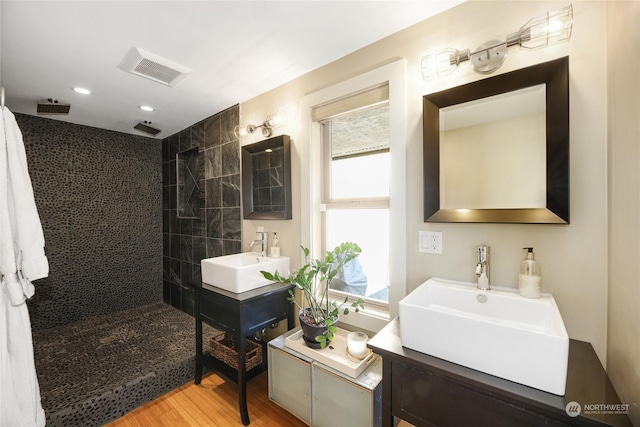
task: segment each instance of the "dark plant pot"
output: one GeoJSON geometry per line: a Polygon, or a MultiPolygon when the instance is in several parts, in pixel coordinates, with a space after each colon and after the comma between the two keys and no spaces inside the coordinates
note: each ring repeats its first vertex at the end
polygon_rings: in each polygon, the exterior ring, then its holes
{"type": "MultiPolygon", "coordinates": [[[[299,315],[300,323],[303,333],[303,338],[307,346],[311,348],[317,349],[321,349],[321,342],[316,341],[316,337],[323,335],[327,330],[327,325],[320,326],[306,322],[306,316],[304,315],[304,311],[309,311],[309,308],[299,310],[299,315]]],[[[327,344],[329,344],[330,340],[327,340],[327,344]]],[[[337,321],[333,324],[336,325],[337,321]]]]}

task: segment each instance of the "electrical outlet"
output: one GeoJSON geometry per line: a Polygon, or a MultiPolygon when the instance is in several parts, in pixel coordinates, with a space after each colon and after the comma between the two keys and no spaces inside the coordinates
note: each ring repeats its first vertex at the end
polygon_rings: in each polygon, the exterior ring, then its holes
{"type": "Polygon", "coordinates": [[[419,251],[425,253],[442,254],[442,232],[434,231],[419,231],[419,251]]]}

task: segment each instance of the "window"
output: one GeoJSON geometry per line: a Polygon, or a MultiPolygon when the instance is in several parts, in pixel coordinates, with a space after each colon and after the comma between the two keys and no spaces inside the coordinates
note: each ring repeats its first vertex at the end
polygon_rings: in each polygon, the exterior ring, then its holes
{"type": "MultiPolygon", "coordinates": [[[[331,294],[342,300],[347,293],[353,299],[363,298],[368,306],[373,304],[387,308],[389,299],[389,197],[390,181],[389,108],[387,99],[374,104],[343,113],[321,121],[323,145],[322,208],[325,214],[322,222],[323,252],[329,250],[345,240],[357,243],[362,249],[361,255],[345,267],[343,274],[331,283],[331,294]]],[[[388,92],[385,88],[381,95],[386,98],[388,92]]],[[[374,90],[380,93],[380,87],[374,90]]]]}
{"type": "MultiPolygon", "coordinates": [[[[388,279],[388,306],[384,300],[377,300],[382,306],[366,303],[364,311],[340,317],[340,323],[364,330],[375,332],[383,328],[390,319],[398,315],[398,303],[406,294],[406,264],[407,228],[406,191],[406,136],[407,122],[406,99],[406,60],[400,59],[306,95],[301,106],[301,115],[309,119],[302,121],[301,135],[309,134],[309,144],[303,143],[299,145],[302,172],[300,182],[302,199],[301,208],[302,244],[318,256],[327,245],[327,223],[330,231],[333,224],[349,223],[341,220],[340,215],[357,216],[359,224],[366,225],[367,237],[382,242],[372,246],[388,251],[388,273],[380,274],[388,279]],[[370,191],[352,198],[343,193],[333,198],[325,198],[323,190],[327,188],[323,181],[327,174],[325,170],[324,130],[328,126],[321,123],[333,122],[330,126],[338,126],[337,119],[345,119],[349,117],[346,113],[356,114],[379,106],[388,108],[389,145],[386,152],[374,150],[360,156],[350,153],[335,161],[336,167],[347,164],[348,160],[356,161],[360,160],[371,161],[375,153],[388,155],[389,181],[388,195],[380,195],[381,186],[365,180],[364,191],[370,191]],[[374,221],[364,216],[383,213],[384,209],[372,203],[383,203],[387,199],[387,228],[375,229],[374,221]]],[[[351,239],[364,247],[366,242],[359,237],[351,239]]],[[[373,271],[366,271],[367,279],[379,275],[373,271]]],[[[338,243],[344,240],[346,235],[341,234],[338,243]]],[[[346,191],[346,186],[341,186],[340,191],[346,191]]],[[[381,174],[372,174],[377,178],[381,174]]],[[[353,169],[345,168],[350,173],[353,169]]]]}

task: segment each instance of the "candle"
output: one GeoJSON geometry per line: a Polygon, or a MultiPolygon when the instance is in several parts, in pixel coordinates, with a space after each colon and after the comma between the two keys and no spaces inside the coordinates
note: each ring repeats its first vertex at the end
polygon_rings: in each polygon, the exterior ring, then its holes
{"type": "Polygon", "coordinates": [[[367,353],[367,349],[366,345],[368,337],[365,333],[357,331],[353,332],[350,332],[347,336],[348,351],[351,356],[358,358],[363,358],[367,353]]]}

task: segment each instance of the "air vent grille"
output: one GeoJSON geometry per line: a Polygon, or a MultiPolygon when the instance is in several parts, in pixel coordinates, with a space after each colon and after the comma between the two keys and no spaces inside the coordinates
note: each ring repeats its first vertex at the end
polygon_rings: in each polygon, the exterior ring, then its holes
{"type": "Polygon", "coordinates": [[[189,74],[192,70],[174,62],[142,49],[133,47],[130,50],[119,66],[122,70],[139,76],[144,77],[165,85],[172,87],[189,74]]]}
{"type": "Polygon", "coordinates": [[[183,73],[155,62],[143,58],[134,69],[133,73],[146,77],[154,79],[168,85],[183,73]]]}
{"type": "Polygon", "coordinates": [[[150,126],[147,124],[143,123],[139,123],[134,126],[136,130],[155,136],[161,132],[161,130],[150,126]]]}
{"type": "Polygon", "coordinates": [[[56,102],[37,102],[37,114],[42,115],[68,115],[70,110],[70,104],[63,104],[56,102]]]}

